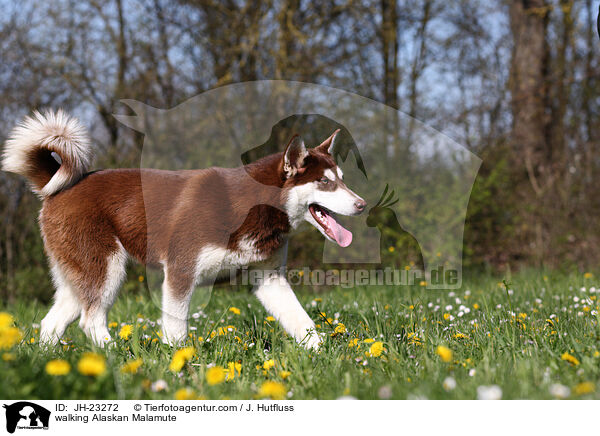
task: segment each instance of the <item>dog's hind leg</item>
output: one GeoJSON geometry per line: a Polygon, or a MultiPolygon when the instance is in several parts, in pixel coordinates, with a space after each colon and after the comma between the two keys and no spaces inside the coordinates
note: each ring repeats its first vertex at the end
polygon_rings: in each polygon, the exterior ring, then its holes
{"type": "Polygon", "coordinates": [[[188,316],[190,303],[194,288],[194,282],[195,278],[184,272],[173,267],[165,266],[164,271],[164,279],[162,287],[162,324],[163,342],[173,346],[182,343],[186,340],[188,316]]]}
{"type": "Polygon", "coordinates": [[[86,299],[81,315],[80,326],[86,334],[98,346],[102,347],[112,339],[109,333],[107,325],[107,314],[114,302],[118,293],[120,287],[125,277],[127,257],[127,253],[121,244],[117,240],[117,250],[110,254],[106,260],[106,273],[99,292],[89,292],[90,298],[86,299]]]}
{"type": "Polygon", "coordinates": [[[56,289],[53,306],[41,322],[40,344],[56,344],[62,336],[69,324],[73,322],[81,314],[82,306],[70,283],[66,279],[58,264],[54,263],[52,267],[52,274],[56,289]]]}

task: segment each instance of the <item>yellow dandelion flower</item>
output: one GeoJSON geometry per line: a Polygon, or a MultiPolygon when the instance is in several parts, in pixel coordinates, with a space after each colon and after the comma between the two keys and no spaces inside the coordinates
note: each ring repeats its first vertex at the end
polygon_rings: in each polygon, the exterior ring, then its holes
{"type": "Polygon", "coordinates": [[[453,337],[453,338],[458,339],[465,339],[468,337],[464,334],[459,332],[459,333],[454,334],[453,337]]]}
{"type": "Polygon", "coordinates": [[[14,319],[12,315],[8,313],[4,312],[0,312],[0,329],[2,329],[10,327],[13,325],[14,319]]]}
{"type": "Polygon", "coordinates": [[[561,355],[561,359],[575,366],[578,366],[580,363],[580,361],[575,357],[567,352],[566,352],[561,355]]]}
{"type": "Polygon", "coordinates": [[[473,305],[473,309],[476,310],[477,310],[481,307],[480,306],[478,303],[474,303],[473,305]]]}
{"type": "Polygon", "coordinates": [[[286,370],[281,370],[279,374],[280,377],[285,380],[286,379],[291,375],[291,372],[286,370]]]}
{"type": "Polygon", "coordinates": [[[275,321],[275,318],[272,316],[268,316],[264,319],[266,319],[266,321],[273,322],[275,321]]]}
{"type": "Polygon", "coordinates": [[[422,345],[421,339],[419,338],[417,334],[413,332],[408,332],[407,335],[408,344],[411,344],[422,345]]]}
{"type": "Polygon", "coordinates": [[[259,392],[259,397],[270,397],[271,399],[280,400],[285,398],[287,391],[284,385],[281,383],[273,381],[265,381],[261,386],[259,392]]]}
{"type": "Polygon", "coordinates": [[[275,366],[275,361],[272,359],[268,360],[263,363],[263,368],[266,372],[267,371],[275,366]]]}
{"type": "Polygon", "coordinates": [[[341,334],[346,333],[347,330],[344,324],[342,323],[338,323],[335,328],[334,331],[334,333],[341,334]]]}
{"type": "Polygon", "coordinates": [[[192,400],[196,399],[196,396],[193,390],[189,388],[182,388],[178,390],[177,390],[174,395],[175,400],[192,400]]]}
{"type": "Polygon", "coordinates": [[[370,347],[368,352],[366,352],[367,355],[373,357],[380,357],[384,351],[387,351],[384,347],[383,342],[378,341],[373,343],[370,347]]]}
{"type": "Polygon", "coordinates": [[[15,359],[15,355],[12,353],[3,353],[2,356],[2,360],[5,361],[11,361],[15,359]]]}
{"type": "Polygon", "coordinates": [[[132,360],[125,363],[120,369],[121,373],[128,374],[133,374],[137,373],[139,369],[142,365],[143,364],[143,360],[141,358],[137,358],[139,359],[132,360]]]}
{"type": "Polygon", "coordinates": [[[46,373],[53,376],[61,376],[65,375],[69,373],[71,369],[71,365],[67,361],[60,359],[56,359],[47,362],[45,368],[46,373]]]}
{"type": "Polygon", "coordinates": [[[228,381],[234,379],[236,375],[236,371],[238,376],[241,374],[242,365],[238,362],[228,362],[227,379],[228,381]]]}
{"type": "Polygon", "coordinates": [[[241,312],[239,308],[235,307],[231,307],[230,306],[229,311],[236,315],[240,315],[241,312]]]}
{"type": "Polygon", "coordinates": [[[395,247],[394,246],[390,246],[388,249],[389,252],[392,253],[395,251],[395,247]]]}
{"type": "Polygon", "coordinates": [[[597,358],[600,357],[600,351],[596,350],[593,355],[593,357],[597,358]]]}
{"type": "Polygon", "coordinates": [[[141,284],[144,280],[144,276],[140,275],[138,278],[138,280],[141,284]]]}
{"type": "Polygon", "coordinates": [[[584,278],[587,279],[593,278],[593,274],[589,272],[585,272],[587,273],[584,273],[584,278]]]}
{"type": "Polygon", "coordinates": [[[169,369],[174,372],[179,372],[188,361],[194,357],[195,353],[195,347],[187,347],[178,350],[175,352],[171,362],[169,366],[169,369]]]}
{"type": "Polygon", "coordinates": [[[6,327],[0,329],[0,350],[5,349],[9,349],[11,348],[22,340],[23,336],[22,332],[18,328],[14,327],[6,327]]]}
{"type": "Polygon", "coordinates": [[[129,325],[124,325],[120,330],[118,334],[120,338],[125,339],[123,340],[128,340],[131,336],[133,332],[133,326],[129,325]]]}
{"type": "Polygon", "coordinates": [[[438,354],[442,360],[443,361],[447,363],[451,361],[453,355],[452,350],[442,345],[441,345],[436,348],[436,354],[438,354]]]}
{"type": "Polygon", "coordinates": [[[371,343],[375,342],[375,340],[371,338],[368,338],[363,341],[363,342],[368,344],[371,343]]]}
{"type": "Polygon", "coordinates": [[[528,315],[525,313],[519,313],[519,318],[523,319],[523,320],[527,318],[528,315]]]}
{"type": "Polygon", "coordinates": [[[446,320],[446,321],[450,319],[451,317],[452,316],[448,313],[444,313],[443,316],[444,320],[446,320]]]}
{"type": "Polygon", "coordinates": [[[108,328],[116,328],[118,325],[118,323],[113,321],[114,322],[111,322],[108,324],[108,328]]]}
{"type": "Polygon", "coordinates": [[[359,341],[359,339],[358,338],[354,338],[350,340],[348,344],[348,347],[352,348],[358,345],[359,341]]]}
{"type": "Polygon", "coordinates": [[[106,370],[106,365],[104,357],[95,353],[84,353],[77,366],[79,372],[84,375],[91,376],[98,376],[103,374],[106,370]]]}
{"type": "Polygon", "coordinates": [[[577,395],[583,395],[587,394],[592,393],[595,391],[595,385],[591,382],[584,382],[577,385],[573,388],[573,392],[577,395]]]}
{"type": "Polygon", "coordinates": [[[226,371],[224,367],[218,366],[213,366],[207,370],[205,376],[206,380],[209,385],[216,385],[221,383],[225,381],[226,377],[226,371]]]}

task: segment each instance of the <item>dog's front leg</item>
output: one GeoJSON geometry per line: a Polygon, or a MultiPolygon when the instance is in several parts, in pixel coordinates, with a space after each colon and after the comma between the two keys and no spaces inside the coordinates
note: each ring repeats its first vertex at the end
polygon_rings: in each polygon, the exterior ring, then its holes
{"type": "Polygon", "coordinates": [[[267,271],[263,271],[264,275],[260,280],[254,291],[256,296],[270,314],[277,319],[287,333],[294,337],[296,340],[307,348],[317,349],[321,343],[321,339],[316,330],[315,325],[298,300],[286,278],[282,268],[279,272],[267,271]]]}

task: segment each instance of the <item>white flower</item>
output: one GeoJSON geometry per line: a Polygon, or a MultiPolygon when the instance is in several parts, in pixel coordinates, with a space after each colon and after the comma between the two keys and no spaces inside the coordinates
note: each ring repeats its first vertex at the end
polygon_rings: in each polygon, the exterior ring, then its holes
{"type": "Polygon", "coordinates": [[[451,390],[455,389],[457,384],[454,378],[449,376],[450,377],[446,377],[442,384],[443,388],[447,391],[451,391],[451,390]]]}
{"type": "Polygon", "coordinates": [[[167,389],[169,387],[168,386],[165,380],[161,379],[160,379],[151,384],[151,390],[154,392],[159,392],[167,389]]]}
{"type": "Polygon", "coordinates": [[[473,367],[471,370],[470,368],[468,375],[471,377],[475,376],[476,372],[476,371],[473,367]]]}
{"type": "Polygon", "coordinates": [[[549,393],[553,396],[557,398],[562,398],[560,399],[568,398],[570,394],[570,390],[568,387],[561,384],[556,383],[549,386],[549,393]]]}
{"type": "Polygon", "coordinates": [[[477,400],[500,400],[502,397],[502,390],[499,386],[495,385],[489,386],[479,386],[477,389],[477,400]]]}
{"type": "Polygon", "coordinates": [[[451,311],[453,307],[452,305],[447,305],[445,308],[446,311],[451,311]]]}

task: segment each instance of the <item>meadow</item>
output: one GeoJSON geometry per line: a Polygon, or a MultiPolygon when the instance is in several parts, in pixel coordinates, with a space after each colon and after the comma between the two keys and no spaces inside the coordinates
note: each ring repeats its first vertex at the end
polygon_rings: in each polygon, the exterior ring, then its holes
{"type": "Polygon", "coordinates": [[[207,305],[193,305],[189,322],[191,327],[189,342],[177,350],[160,343],[159,308],[147,292],[127,292],[119,297],[109,315],[110,331],[114,341],[107,350],[94,347],[74,322],[59,345],[49,350],[39,346],[39,324],[49,307],[28,300],[0,307],[0,398],[55,399],[335,399],[346,396],[361,399],[546,399],[559,398],[600,399],[600,335],[598,308],[600,284],[592,273],[564,274],[526,270],[503,281],[502,277],[465,277],[462,289],[453,291],[427,291],[423,286],[343,288],[322,292],[303,290],[297,295],[326,338],[320,351],[308,351],[294,343],[248,291],[215,291],[207,305]]]}

